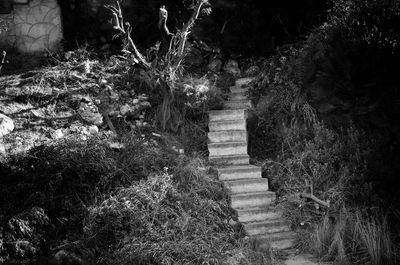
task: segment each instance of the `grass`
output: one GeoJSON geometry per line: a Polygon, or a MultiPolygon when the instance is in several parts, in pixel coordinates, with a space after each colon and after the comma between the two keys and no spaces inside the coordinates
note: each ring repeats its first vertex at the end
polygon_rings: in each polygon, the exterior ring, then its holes
{"type": "Polygon", "coordinates": [[[243,256],[238,264],[271,264],[268,255],[260,253],[243,240],[239,229],[229,223],[231,219],[236,219],[236,214],[229,206],[229,196],[221,182],[211,173],[202,159],[198,157],[190,157],[177,153],[170,144],[173,140],[148,134],[140,135],[131,133],[120,138],[123,148],[115,149],[108,144],[114,139],[101,136],[89,138],[87,142],[70,140],[32,150],[28,153],[9,158],[0,168],[2,176],[0,187],[3,196],[0,201],[1,214],[0,249],[0,262],[34,262],[38,260],[52,260],[60,250],[94,264],[226,264],[241,252],[243,256]]]}
{"type": "Polygon", "coordinates": [[[328,259],[333,259],[342,264],[353,264],[388,265],[397,264],[398,260],[398,253],[391,233],[387,224],[386,220],[378,217],[366,219],[364,215],[358,211],[352,212],[343,209],[339,218],[335,219],[325,217],[322,223],[318,225],[312,237],[314,244],[313,248],[319,256],[328,259]]]}

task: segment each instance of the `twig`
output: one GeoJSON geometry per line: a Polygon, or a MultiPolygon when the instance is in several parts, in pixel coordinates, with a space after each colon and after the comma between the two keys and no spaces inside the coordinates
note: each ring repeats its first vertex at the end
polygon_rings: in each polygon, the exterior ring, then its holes
{"type": "Polygon", "coordinates": [[[104,112],[103,115],[104,119],[105,119],[107,124],[113,133],[118,137],[118,134],[108,114],[109,113],[104,112]]]}
{"type": "Polygon", "coordinates": [[[330,202],[328,201],[324,201],[318,198],[314,195],[309,193],[301,193],[300,196],[301,198],[305,198],[310,199],[319,204],[320,205],[324,206],[328,208],[330,207],[330,202]]]}
{"type": "Polygon", "coordinates": [[[5,63],[6,53],[7,55],[6,51],[3,51],[2,54],[2,58],[0,64],[0,73],[2,69],[2,68],[5,63]]]}

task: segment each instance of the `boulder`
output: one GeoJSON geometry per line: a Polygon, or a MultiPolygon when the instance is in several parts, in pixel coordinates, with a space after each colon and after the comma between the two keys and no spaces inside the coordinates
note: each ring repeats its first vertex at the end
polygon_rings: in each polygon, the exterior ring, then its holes
{"type": "Polygon", "coordinates": [[[10,118],[5,115],[4,115],[0,113],[0,138],[1,138],[6,135],[13,131],[15,127],[14,125],[14,121],[10,118]]]}
{"type": "Polygon", "coordinates": [[[241,73],[239,66],[237,62],[237,61],[230,59],[232,60],[228,60],[224,67],[224,71],[235,76],[239,76],[241,73]]]}

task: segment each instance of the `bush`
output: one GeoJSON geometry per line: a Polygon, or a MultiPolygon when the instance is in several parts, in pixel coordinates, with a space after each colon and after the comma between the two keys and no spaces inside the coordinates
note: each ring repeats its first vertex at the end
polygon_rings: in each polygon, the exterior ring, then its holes
{"type": "Polygon", "coordinates": [[[366,133],[355,129],[352,127],[339,133],[337,133],[327,128],[323,124],[315,123],[307,135],[294,129],[289,130],[282,148],[282,153],[278,157],[276,161],[266,161],[267,176],[271,176],[271,184],[278,189],[278,193],[283,194],[293,194],[303,192],[309,192],[310,187],[313,190],[314,194],[324,200],[329,200],[331,203],[331,208],[337,210],[346,204],[367,204],[371,205],[373,202],[373,192],[367,162],[372,155],[374,140],[372,136],[367,137],[366,133]]]}
{"type": "Polygon", "coordinates": [[[110,147],[110,138],[91,138],[87,141],[69,140],[50,146],[44,146],[32,150],[27,154],[23,154],[12,157],[0,165],[1,178],[0,183],[0,191],[2,195],[0,201],[0,224],[5,234],[1,234],[4,246],[2,246],[1,257],[25,259],[31,256],[20,254],[6,247],[13,242],[12,238],[21,238],[16,225],[9,229],[10,222],[23,224],[25,242],[33,250],[24,250],[37,256],[60,244],[67,246],[81,236],[83,224],[83,219],[87,210],[85,205],[90,205],[100,196],[105,196],[118,187],[128,186],[157,172],[162,172],[163,168],[176,166],[176,152],[149,137],[129,136],[122,139],[124,148],[117,150],[110,147]],[[24,221],[20,216],[22,211],[32,209],[41,209],[37,212],[46,217],[49,222],[44,230],[42,223],[38,221],[32,222],[24,221]],[[22,222],[15,222],[11,220],[23,220],[22,222]],[[37,242],[47,242],[42,244],[37,242]]]}
{"type": "MultiPolygon", "coordinates": [[[[320,243],[316,248],[336,259],[349,258],[351,262],[393,263],[393,257],[388,254],[388,237],[392,243],[397,241],[392,236],[398,230],[396,213],[400,203],[392,186],[397,186],[399,142],[399,132],[394,119],[399,116],[398,89],[400,82],[398,74],[393,71],[398,60],[398,46],[399,36],[397,26],[391,23],[399,18],[398,1],[344,1],[334,1],[327,23],[316,29],[302,42],[278,49],[276,55],[266,60],[263,69],[250,92],[253,102],[257,103],[255,113],[257,118],[250,131],[252,140],[251,147],[252,155],[264,162],[263,169],[271,181],[271,187],[277,191],[288,218],[292,221],[293,227],[316,234],[320,243]],[[358,218],[365,218],[378,209],[379,215],[384,216],[358,225],[354,215],[345,220],[341,215],[342,208],[359,208],[362,213],[358,218]],[[312,194],[328,204],[329,209],[312,200],[299,196],[305,193],[312,194]],[[322,232],[313,228],[318,224],[328,228],[322,232]],[[367,230],[373,236],[366,238],[367,230]],[[387,226],[382,219],[387,218],[387,226]],[[327,225],[333,220],[335,225],[327,225]]],[[[310,247],[311,240],[299,240],[310,247]]]]}
{"type": "Polygon", "coordinates": [[[250,147],[251,155],[259,159],[264,159],[276,155],[285,137],[286,130],[292,126],[303,128],[313,123],[316,119],[316,115],[315,111],[310,105],[302,88],[300,72],[299,69],[301,61],[301,48],[289,45],[278,49],[276,55],[264,61],[263,72],[256,79],[253,86],[249,90],[249,96],[256,107],[254,111],[257,119],[249,124],[249,132],[251,140],[250,147]]]}
{"type": "Polygon", "coordinates": [[[189,163],[181,161],[178,167],[170,173],[167,169],[163,174],[155,175],[139,183],[126,188],[119,189],[109,198],[90,208],[85,227],[88,244],[99,250],[98,259],[101,263],[126,264],[201,264],[205,263],[218,264],[227,257],[227,251],[235,247],[238,235],[228,221],[233,217],[234,213],[229,207],[227,194],[221,183],[208,176],[199,169],[199,163],[195,161],[189,163]]]}

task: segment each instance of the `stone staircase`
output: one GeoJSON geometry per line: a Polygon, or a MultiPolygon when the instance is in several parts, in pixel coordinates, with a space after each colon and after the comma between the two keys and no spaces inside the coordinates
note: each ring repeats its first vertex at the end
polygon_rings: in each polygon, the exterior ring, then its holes
{"type": "Polygon", "coordinates": [[[276,249],[287,249],[292,247],[294,236],[289,227],[285,219],[283,219],[280,212],[275,210],[273,206],[275,202],[276,196],[274,192],[269,191],[268,184],[268,179],[261,177],[261,168],[250,164],[247,152],[248,141],[246,127],[246,109],[250,107],[250,103],[245,94],[247,88],[252,79],[250,78],[242,78],[235,81],[235,86],[231,87],[231,93],[228,101],[225,102],[224,110],[212,111],[209,112],[209,131],[208,135],[209,141],[208,145],[210,162],[214,165],[218,172],[220,178],[230,190],[231,194],[232,207],[237,211],[239,220],[244,226],[245,231],[248,236],[257,240],[260,248],[266,248],[270,246],[276,249]]]}

